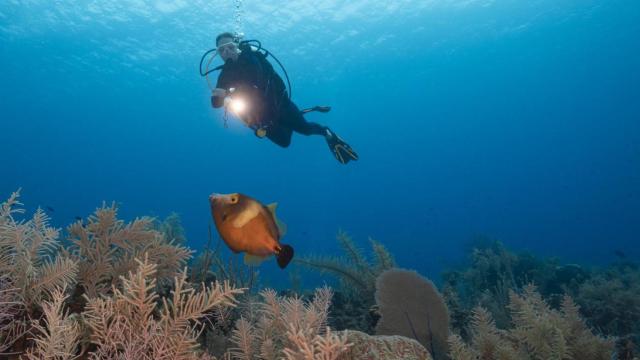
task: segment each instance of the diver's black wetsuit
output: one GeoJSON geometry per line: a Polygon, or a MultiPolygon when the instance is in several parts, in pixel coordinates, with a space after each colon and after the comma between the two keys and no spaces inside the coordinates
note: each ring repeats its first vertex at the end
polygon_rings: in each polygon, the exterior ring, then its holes
{"type": "MultiPolygon", "coordinates": [[[[304,135],[325,135],[327,128],[316,123],[306,121],[299,109],[289,98],[283,81],[262,53],[253,50],[248,46],[244,46],[236,61],[229,60],[224,65],[218,78],[216,87],[228,90],[235,87],[234,96],[245,96],[248,100],[249,113],[243,116],[243,120],[254,130],[266,127],[266,136],[272,141],[284,148],[290,145],[293,130],[304,135]]],[[[224,105],[224,97],[212,97],[212,105],[217,108],[224,105]]]]}

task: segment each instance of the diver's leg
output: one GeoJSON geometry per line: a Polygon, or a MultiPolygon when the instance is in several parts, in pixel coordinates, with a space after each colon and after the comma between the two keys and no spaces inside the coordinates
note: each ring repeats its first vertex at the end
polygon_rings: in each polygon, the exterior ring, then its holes
{"type": "Polygon", "coordinates": [[[281,117],[282,124],[290,128],[294,131],[303,135],[309,136],[310,135],[321,135],[326,137],[328,128],[316,123],[307,121],[296,105],[292,101],[288,104],[284,104],[281,117]]]}
{"type": "Polygon", "coordinates": [[[289,146],[291,142],[292,130],[286,127],[275,124],[275,125],[268,127],[266,136],[273,142],[278,145],[285,148],[289,146]]]}
{"type": "Polygon", "coordinates": [[[298,133],[305,135],[323,135],[332,153],[337,160],[343,164],[345,164],[353,160],[358,160],[358,155],[350,146],[329,128],[316,123],[306,121],[304,117],[295,104],[290,102],[288,106],[284,109],[283,114],[280,119],[283,125],[289,127],[298,133]]]}
{"type": "Polygon", "coordinates": [[[298,133],[308,136],[311,135],[320,135],[327,136],[326,131],[328,128],[317,123],[306,121],[301,113],[296,116],[301,120],[295,121],[292,125],[292,129],[298,133]]]}

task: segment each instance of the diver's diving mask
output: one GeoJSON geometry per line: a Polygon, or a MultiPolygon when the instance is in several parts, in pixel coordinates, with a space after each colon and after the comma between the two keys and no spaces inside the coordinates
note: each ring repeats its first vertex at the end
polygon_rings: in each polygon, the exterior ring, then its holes
{"type": "Polygon", "coordinates": [[[226,50],[234,51],[239,54],[240,50],[237,43],[233,40],[220,45],[216,48],[218,54],[219,54],[226,50]]]}

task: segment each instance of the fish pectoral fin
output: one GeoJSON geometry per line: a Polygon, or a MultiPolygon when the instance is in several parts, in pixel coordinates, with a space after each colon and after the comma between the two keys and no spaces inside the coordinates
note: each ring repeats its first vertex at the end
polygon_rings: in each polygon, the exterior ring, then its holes
{"type": "Polygon", "coordinates": [[[267,204],[267,208],[272,215],[273,218],[277,227],[278,227],[279,235],[281,237],[285,235],[287,231],[287,226],[282,221],[277,218],[275,210],[276,210],[278,204],[279,203],[275,202],[268,205],[267,204]]]}
{"type": "Polygon", "coordinates": [[[253,203],[250,205],[240,213],[236,217],[233,221],[232,225],[236,228],[241,228],[254,218],[260,213],[260,205],[253,203]]]}
{"type": "Polygon", "coordinates": [[[266,257],[258,256],[245,253],[244,257],[244,261],[245,265],[252,266],[259,266],[264,260],[265,262],[266,257]]]}

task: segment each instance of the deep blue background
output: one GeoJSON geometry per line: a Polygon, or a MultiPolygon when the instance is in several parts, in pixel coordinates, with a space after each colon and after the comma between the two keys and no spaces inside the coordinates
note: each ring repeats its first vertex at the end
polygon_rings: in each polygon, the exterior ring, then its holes
{"type": "MultiPolygon", "coordinates": [[[[630,257],[640,256],[640,24],[640,3],[631,0],[549,1],[399,2],[382,9],[377,2],[323,2],[317,11],[308,4],[243,2],[242,29],[249,38],[257,38],[284,63],[292,79],[294,100],[302,107],[327,103],[334,108],[329,114],[310,114],[307,119],[328,124],[357,150],[361,159],[344,167],[334,160],[322,138],[295,136],[288,150],[259,139],[235,122],[225,130],[220,112],[210,108],[207,84],[197,73],[197,63],[218,32],[234,29],[234,4],[209,5],[205,2],[159,1],[103,2],[103,7],[10,1],[0,4],[0,143],[2,147],[0,194],[3,199],[21,186],[22,200],[31,213],[38,205],[54,207],[53,224],[64,228],[77,216],[86,216],[103,202],[118,201],[123,219],[146,215],[163,217],[174,211],[181,215],[191,247],[200,249],[206,241],[210,215],[206,196],[213,192],[243,192],[266,203],[279,201],[278,213],[290,229],[285,239],[301,254],[340,254],[334,237],[339,227],[347,231],[366,250],[369,235],[383,243],[394,253],[399,264],[435,278],[443,268],[462,262],[468,242],[479,234],[499,239],[515,250],[525,249],[582,264],[604,264],[614,259],[613,250],[620,249],[630,257]]],[[[272,262],[262,268],[267,279],[276,285],[282,276],[272,262]]]]}

